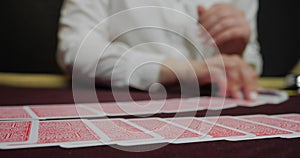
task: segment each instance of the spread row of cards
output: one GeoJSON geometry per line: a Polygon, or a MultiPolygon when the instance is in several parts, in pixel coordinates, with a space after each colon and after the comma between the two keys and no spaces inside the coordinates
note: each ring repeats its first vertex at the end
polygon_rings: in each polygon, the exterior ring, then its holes
{"type": "Polygon", "coordinates": [[[183,98],[160,100],[122,102],[100,103],[71,104],[55,105],[40,105],[18,106],[0,106],[0,120],[33,119],[57,119],[80,118],[92,118],[109,116],[142,115],[150,114],[169,113],[189,112],[193,111],[208,110],[218,110],[236,107],[237,106],[241,106],[252,107],[267,104],[265,103],[273,104],[277,104],[287,100],[288,98],[285,93],[278,93],[278,95],[259,94],[257,101],[249,101],[238,99],[223,98],[213,97],[205,97],[183,98]]]}
{"type": "Polygon", "coordinates": [[[84,119],[50,120],[28,120],[0,121],[0,149],[10,149],[53,146],[60,146],[66,148],[72,148],[92,146],[112,145],[127,146],[167,143],[177,144],[181,143],[202,142],[222,140],[235,141],[268,138],[291,138],[300,137],[300,114],[284,114],[280,115],[256,115],[234,116],[208,117],[195,117],[151,118],[121,119],[84,119]]]}

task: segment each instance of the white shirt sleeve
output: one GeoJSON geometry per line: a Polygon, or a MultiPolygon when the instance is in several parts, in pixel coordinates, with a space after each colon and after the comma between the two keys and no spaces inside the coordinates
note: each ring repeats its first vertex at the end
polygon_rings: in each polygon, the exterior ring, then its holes
{"type": "Polygon", "coordinates": [[[236,4],[238,8],[242,9],[245,13],[247,19],[250,25],[251,31],[251,35],[250,40],[245,50],[244,55],[244,60],[248,62],[249,63],[254,65],[258,74],[261,74],[263,65],[262,58],[260,52],[260,48],[257,37],[257,20],[258,4],[258,0],[233,0],[233,3],[236,4]]]}
{"type": "Polygon", "coordinates": [[[64,3],[61,14],[59,33],[58,58],[58,62],[66,71],[81,74],[82,78],[87,79],[91,79],[96,78],[96,82],[110,86],[122,87],[129,86],[147,91],[151,84],[157,82],[160,69],[160,65],[155,63],[161,63],[165,57],[153,53],[141,52],[134,50],[130,50],[130,47],[124,43],[120,42],[109,42],[112,40],[106,27],[97,28],[90,32],[95,26],[108,16],[108,2],[104,0],[66,0],[64,3]],[[90,36],[85,36],[90,33],[90,36]]]}

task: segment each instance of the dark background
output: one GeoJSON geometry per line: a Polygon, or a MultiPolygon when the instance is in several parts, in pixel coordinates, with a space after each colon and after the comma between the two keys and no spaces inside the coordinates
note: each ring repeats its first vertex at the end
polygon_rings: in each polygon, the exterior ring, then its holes
{"type": "Polygon", "coordinates": [[[275,0],[271,1],[265,0],[260,0],[260,8],[258,16],[258,23],[259,39],[261,46],[261,52],[263,56],[264,63],[264,67],[263,76],[282,76],[289,72],[300,58],[299,36],[300,34],[299,28],[300,28],[299,22],[300,16],[299,11],[299,6],[296,5],[296,0],[275,0]]]}
{"type": "MultiPolygon", "coordinates": [[[[62,4],[62,0],[10,0],[2,2],[1,7],[2,16],[1,33],[0,72],[18,72],[41,73],[61,73],[61,70],[58,68],[55,57],[57,39],[56,35],[60,10],[62,4]]],[[[259,38],[261,46],[261,51],[264,61],[264,67],[263,76],[284,76],[291,70],[298,60],[300,56],[300,50],[298,45],[299,29],[299,24],[295,24],[300,18],[297,12],[297,8],[296,1],[276,0],[272,1],[260,0],[260,8],[258,20],[259,38]]]]}

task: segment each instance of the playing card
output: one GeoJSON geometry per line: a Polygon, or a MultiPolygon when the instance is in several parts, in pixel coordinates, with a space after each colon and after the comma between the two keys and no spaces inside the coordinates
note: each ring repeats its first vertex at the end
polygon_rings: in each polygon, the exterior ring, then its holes
{"type": "MultiPolygon", "coordinates": [[[[158,111],[143,104],[138,103],[140,102],[112,102],[113,103],[99,103],[85,104],[82,106],[89,108],[91,108],[95,110],[103,113],[108,116],[122,116],[137,115],[154,114],[158,111]]],[[[145,103],[143,102],[141,102],[141,103],[145,103]]]]}
{"type": "Polygon", "coordinates": [[[258,91],[258,95],[257,100],[267,102],[265,103],[273,104],[277,104],[281,103],[285,101],[289,98],[287,93],[283,91],[272,89],[261,89],[258,91]]]}
{"type": "Polygon", "coordinates": [[[274,117],[278,117],[278,118],[290,120],[300,122],[300,114],[284,114],[280,115],[274,115],[274,117]]]}
{"type": "Polygon", "coordinates": [[[300,124],[299,122],[295,122],[281,119],[275,118],[271,116],[261,115],[251,115],[247,116],[242,116],[238,118],[240,118],[252,121],[257,122],[268,125],[273,126],[273,127],[281,129],[288,130],[292,132],[298,132],[290,135],[283,135],[283,137],[290,138],[295,137],[299,137],[300,135],[300,124]]]}
{"type": "Polygon", "coordinates": [[[72,118],[81,118],[98,117],[102,117],[105,115],[102,113],[97,112],[99,111],[93,111],[89,109],[83,107],[79,105],[76,106],[71,104],[65,104],[61,105],[35,105],[25,107],[32,111],[35,114],[37,118],[42,119],[53,119],[72,118]]]}
{"type": "Polygon", "coordinates": [[[220,125],[215,124],[204,121],[205,119],[206,118],[186,117],[183,117],[179,118],[172,118],[167,120],[169,121],[178,124],[186,128],[189,128],[199,132],[203,134],[203,135],[207,135],[211,137],[210,141],[217,140],[240,140],[251,137],[254,137],[254,135],[235,129],[234,129],[220,125]]]}
{"type": "Polygon", "coordinates": [[[152,115],[160,113],[168,113],[185,112],[196,111],[200,109],[202,110],[203,108],[197,106],[197,104],[193,104],[186,102],[186,99],[180,99],[176,98],[178,99],[157,100],[142,101],[126,102],[101,103],[85,104],[84,105],[85,107],[89,107],[102,112],[106,113],[106,115],[110,116],[114,116],[135,115],[139,115],[152,114],[152,115]]]}
{"type": "Polygon", "coordinates": [[[97,120],[88,120],[87,123],[91,128],[104,138],[104,143],[107,144],[116,144],[125,146],[132,145],[137,145],[153,143],[162,139],[161,138],[160,136],[152,133],[150,131],[144,130],[138,127],[131,123],[124,121],[126,120],[120,119],[99,119],[97,120]]]}
{"type": "Polygon", "coordinates": [[[207,141],[208,139],[209,138],[205,137],[197,132],[187,128],[184,128],[180,126],[159,118],[148,118],[144,119],[133,119],[127,120],[137,125],[161,136],[168,142],[177,144],[178,143],[187,143],[196,142],[207,141]]]}
{"type": "Polygon", "coordinates": [[[208,109],[211,110],[218,110],[236,107],[237,105],[248,106],[252,106],[250,107],[261,105],[266,103],[263,101],[248,101],[244,100],[227,98],[211,97],[195,97],[193,98],[180,98],[161,100],[153,100],[125,102],[98,103],[82,104],[84,107],[93,109],[99,112],[105,113],[108,116],[116,116],[135,115],[139,115],[163,113],[191,112],[196,111],[208,109]]]}
{"type": "Polygon", "coordinates": [[[23,119],[21,120],[29,119],[33,119],[31,115],[25,110],[23,106],[1,106],[0,109],[0,120],[16,120],[23,119]]]}
{"type": "Polygon", "coordinates": [[[81,120],[53,120],[49,121],[40,121],[35,136],[37,141],[34,143],[11,144],[10,144],[4,147],[6,149],[27,148],[38,147],[55,146],[64,145],[64,144],[68,146],[69,143],[73,145],[87,143],[85,144],[93,143],[99,145],[103,145],[103,143],[101,143],[102,139],[101,137],[100,137],[81,120]]]}
{"type": "Polygon", "coordinates": [[[189,112],[194,111],[203,110],[204,108],[198,106],[197,102],[188,102],[188,99],[186,98],[179,98],[175,99],[169,99],[165,100],[165,102],[161,108],[161,112],[164,113],[172,113],[185,112],[189,112]]]}
{"type": "Polygon", "coordinates": [[[257,100],[251,101],[242,99],[238,99],[226,98],[225,103],[228,104],[236,104],[240,106],[251,107],[259,106],[262,105],[266,104],[266,102],[261,100],[257,100]]]}
{"type": "MultiPolygon", "coordinates": [[[[232,108],[237,106],[237,104],[233,102],[226,102],[226,98],[212,97],[200,97],[200,101],[198,105],[198,106],[204,108],[202,109],[215,110],[219,110],[223,109],[232,108]]],[[[191,102],[195,100],[196,99],[190,99],[187,101],[191,102]]]]}
{"type": "Polygon", "coordinates": [[[293,132],[285,130],[272,127],[258,123],[256,123],[244,120],[241,120],[236,117],[223,116],[218,118],[217,117],[213,118],[206,118],[206,120],[211,122],[215,122],[218,124],[219,124],[236,129],[249,133],[256,135],[256,137],[246,138],[249,139],[254,139],[269,138],[280,137],[284,137],[284,135],[289,135],[293,134],[293,132]]]}
{"type": "Polygon", "coordinates": [[[24,121],[18,120],[20,121],[1,121],[0,124],[0,148],[4,148],[6,146],[10,144],[33,143],[37,141],[35,138],[35,137],[37,129],[37,121],[34,120],[30,121],[24,121]]]}

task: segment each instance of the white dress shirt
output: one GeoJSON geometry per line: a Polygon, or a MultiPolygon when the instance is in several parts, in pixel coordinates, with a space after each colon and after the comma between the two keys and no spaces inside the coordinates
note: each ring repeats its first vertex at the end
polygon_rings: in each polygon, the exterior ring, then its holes
{"type": "Polygon", "coordinates": [[[201,40],[199,33],[199,27],[196,21],[198,19],[197,6],[201,5],[207,8],[217,3],[228,2],[232,3],[245,12],[246,17],[249,22],[252,32],[250,40],[244,52],[244,59],[248,62],[256,66],[257,72],[260,73],[262,68],[262,63],[257,40],[256,17],[258,6],[257,0],[65,0],[61,13],[59,33],[58,58],[59,64],[67,71],[72,71],[81,74],[83,78],[89,79],[95,77],[98,83],[119,87],[129,86],[144,90],[148,89],[158,78],[162,61],[167,58],[195,60],[203,60],[203,56],[196,51],[195,47],[206,51],[201,51],[205,57],[213,56],[215,50],[206,49],[206,46],[196,43],[201,40]]]}

